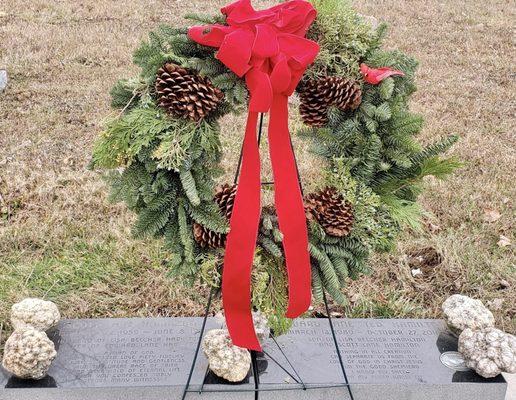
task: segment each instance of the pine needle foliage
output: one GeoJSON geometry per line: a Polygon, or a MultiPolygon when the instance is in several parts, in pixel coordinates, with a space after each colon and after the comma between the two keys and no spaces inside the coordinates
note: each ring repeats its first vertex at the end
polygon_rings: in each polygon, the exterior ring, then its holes
{"type": "Polygon", "coordinates": [[[350,0],[309,0],[317,10],[318,16],[308,32],[307,37],[319,43],[320,47],[320,52],[315,62],[308,70],[306,74],[307,78],[316,78],[333,75],[338,76],[359,77],[359,63],[371,50],[378,47],[385,33],[385,26],[381,25],[375,30],[352,8],[350,0]]]}
{"type": "MultiPolygon", "coordinates": [[[[167,259],[171,274],[180,276],[188,282],[200,279],[214,287],[220,287],[223,250],[204,249],[194,240],[192,228],[194,221],[213,232],[228,233],[228,223],[213,200],[216,178],[220,173],[221,148],[219,118],[230,112],[238,112],[245,108],[249,95],[244,81],[226,68],[215,56],[215,49],[199,45],[188,38],[186,29],[162,25],[134,52],[134,63],[142,69],[138,77],[120,80],[111,91],[112,103],[118,115],[110,121],[94,145],[91,167],[109,170],[106,176],[112,188],[111,200],[124,202],[138,217],[133,229],[134,236],[162,238],[170,254],[167,259]],[[156,73],[165,63],[174,63],[206,77],[224,93],[224,99],[216,110],[198,122],[173,118],[159,107],[155,90],[156,73]]],[[[309,249],[312,261],[312,288],[315,299],[322,299],[324,289],[339,303],[346,304],[342,289],[348,280],[369,272],[367,259],[374,251],[390,251],[395,245],[396,237],[404,225],[417,229],[423,210],[417,202],[425,176],[445,177],[461,164],[455,159],[440,156],[458,140],[455,135],[423,147],[416,138],[423,126],[423,119],[409,110],[408,103],[416,88],[413,80],[418,62],[401,52],[381,49],[387,26],[381,24],[375,29],[351,7],[349,0],[311,0],[319,13],[307,36],[318,42],[322,48],[315,62],[306,72],[307,80],[339,75],[354,80],[361,84],[362,104],[355,110],[330,109],[328,125],[323,128],[305,128],[300,133],[313,142],[313,151],[327,161],[327,170],[320,187],[332,186],[352,207],[354,220],[351,232],[345,237],[329,236],[317,222],[309,223],[309,249]],[[405,76],[388,78],[377,86],[362,82],[359,67],[361,62],[373,67],[390,67],[402,70],[405,76]]],[[[274,209],[266,208],[262,212],[257,251],[252,278],[252,305],[267,315],[275,333],[280,334],[289,329],[290,322],[283,316],[287,306],[288,288],[282,243],[283,239],[274,209]]],[[[186,17],[195,24],[225,23],[224,17],[193,14],[186,17]]]]}
{"type": "MultiPolygon", "coordinates": [[[[193,42],[186,36],[186,29],[161,26],[135,51],[134,62],[141,67],[140,77],[119,81],[111,91],[113,107],[121,110],[118,116],[110,122],[95,144],[91,164],[93,168],[111,169],[108,179],[113,189],[111,199],[115,201],[123,201],[139,216],[132,230],[136,237],[165,237],[164,242],[173,255],[169,261],[173,272],[193,281],[198,275],[202,257],[206,256],[205,251],[199,248],[193,239],[191,225],[195,221],[216,232],[227,232],[229,226],[212,199],[216,176],[221,172],[218,166],[221,155],[219,118],[230,111],[239,109],[248,99],[244,83],[213,57],[214,51],[193,42]],[[175,62],[187,68],[194,68],[224,91],[225,101],[213,115],[197,123],[181,119],[173,119],[156,105],[154,86],[157,71],[167,62],[175,62]]],[[[200,22],[209,21],[203,16],[188,16],[200,22]]]]}
{"type": "Polygon", "coordinates": [[[253,306],[267,317],[269,325],[275,336],[279,336],[287,332],[290,328],[292,324],[291,320],[285,317],[288,304],[288,286],[286,272],[282,260],[267,256],[259,249],[255,258],[252,275],[252,302],[253,306]]]}
{"type": "Polygon", "coordinates": [[[378,195],[387,212],[395,216],[396,223],[417,228],[423,211],[416,201],[422,190],[423,178],[429,174],[442,179],[461,165],[457,160],[438,157],[459,140],[455,134],[424,147],[416,139],[423,126],[423,119],[409,110],[408,102],[415,89],[414,76],[417,65],[416,61],[400,52],[375,49],[368,54],[364,62],[373,67],[387,66],[403,70],[405,77],[388,78],[378,85],[364,83],[362,91],[362,105],[354,112],[334,110],[330,113],[329,124],[323,128],[307,128],[300,133],[313,141],[313,151],[327,160],[331,169],[340,168],[336,163],[344,163],[352,178],[369,188],[378,195]]]}
{"type": "Polygon", "coordinates": [[[355,222],[350,236],[341,239],[327,236],[319,226],[312,224],[310,232],[310,251],[313,261],[313,294],[321,300],[323,288],[338,302],[345,303],[341,290],[347,278],[353,278],[368,272],[367,259],[372,251],[388,251],[394,247],[396,237],[404,225],[419,230],[421,217],[425,212],[416,200],[423,189],[423,177],[430,175],[443,179],[462,164],[455,159],[441,157],[459,138],[454,134],[424,147],[416,140],[423,127],[423,118],[409,110],[408,102],[416,89],[414,78],[418,61],[398,51],[382,50],[382,43],[387,27],[381,23],[375,30],[353,10],[347,0],[311,0],[318,12],[317,19],[309,32],[310,38],[320,42],[321,51],[313,66],[307,71],[308,78],[315,79],[330,75],[340,75],[359,78],[359,64],[364,63],[373,68],[388,67],[404,71],[405,76],[387,78],[378,85],[362,83],[362,103],[356,111],[329,110],[329,124],[322,128],[303,128],[299,134],[312,140],[312,151],[327,161],[328,169],[326,184],[338,189],[346,200],[353,204],[355,222]]]}

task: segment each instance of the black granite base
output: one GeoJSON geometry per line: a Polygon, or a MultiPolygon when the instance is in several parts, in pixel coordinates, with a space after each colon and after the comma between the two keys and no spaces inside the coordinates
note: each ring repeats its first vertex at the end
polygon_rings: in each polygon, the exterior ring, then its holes
{"type": "MultiPolygon", "coordinates": [[[[64,320],[51,336],[58,349],[58,356],[45,379],[38,381],[24,381],[12,377],[0,369],[0,400],[180,400],[186,383],[202,322],[201,318],[161,318],[157,319],[124,319],[64,320]]],[[[505,400],[506,383],[502,377],[487,380],[459,366],[446,367],[442,361],[457,348],[456,339],[447,334],[443,322],[434,320],[355,320],[339,319],[334,322],[345,368],[355,400],[505,400]]],[[[271,340],[264,348],[266,353],[257,358],[256,369],[257,383],[251,373],[245,381],[237,385],[222,381],[207,371],[207,361],[201,351],[194,371],[187,399],[255,399],[255,387],[259,386],[259,399],[309,399],[313,400],[350,399],[327,319],[298,319],[290,333],[277,339],[279,347],[271,340]]],[[[221,324],[210,318],[206,329],[218,328],[221,324]]]]}

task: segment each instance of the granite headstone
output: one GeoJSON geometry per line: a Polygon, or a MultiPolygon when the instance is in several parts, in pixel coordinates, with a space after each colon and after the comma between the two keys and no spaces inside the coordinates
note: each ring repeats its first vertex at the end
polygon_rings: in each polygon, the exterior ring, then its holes
{"type": "MultiPolygon", "coordinates": [[[[64,320],[51,336],[58,348],[58,355],[47,377],[40,381],[24,381],[11,377],[4,370],[0,374],[0,400],[164,400],[180,400],[186,383],[202,322],[201,318],[162,318],[158,319],[126,319],[64,320]]],[[[444,323],[434,320],[413,320],[335,319],[334,325],[351,391],[355,400],[504,400],[506,384],[502,377],[488,380],[480,377],[460,364],[455,356],[457,347],[456,339],[447,333],[444,323]]],[[[217,399],[240,400],[255,399],[255,386],[260,387],[259,399],[276,399],[347,400],[351,398],[335,346],[328,319],[297,319],[289,334],[267,342],[255,365],[257,379],[255,383],[252,373],[241,385],[224,382],[208,372],[207,361],[201,351],[195,367],[187,399],[217,399]]],[[[213,319],[208,319],[207,329],[220,328],[220,323],[213,319]]]]}
{"type": "MultiPolygon", "coordinates": [[[[147,400],[180,399],[189,373],[202,324],[202,318],[163,318],[141,319],[124,319],[65,320],[48,336],[54,341],[58,354],[50,369],[48,376],[42,381],[25,381],[10,376],[0,368],[0,400],[87,400],[147,400]]],[[[219,394],[215,393],[209,398],[239,400],[254,399],[254,383],[251,377],[239,385],[226,385],[223,390],[240,390],[233,395],[229,393],[219,394]]],[[[207,361],[201,350],[191,379],[191,390],[198,390],[203,383],[207,370],[207,361]]],[[[221,324],[214,319],[208,319],[206,329],[220,328],[221,324]]],[[[203,386],[208,390],[214,385],[207,384],[203,386]]]]}
{"type": "Polygon", "coordinates": [[[285,368],[288,373],[274,363],[269,363],[268,371],[260,376],[260,387],[270,389],[262,394],[259,399],[275,399],[272,389],[288,386],[303,388],[303,384],[295,382],[294,376],[308,387],[304,396],[288,392],[280,399],[351,399],[348,386],[342,387],[345,370],[354,400],[432,400],[436,399],[471,400],[475,399],[505,400],[506,384],[502,377],[486,380],[459,363],[445,362],[446,358],[457,361],[457,339],[448,333],[444,323],[436,320],[350,319],[334,319],[334,327],[342,358],[343,371],[327,319],[297,319],[289,334],[277,339],[280,348],[272,347],[266,352],[275,360],[283,360],[283,368],[286,362],[283,352],[294,368],[285,368]]]}

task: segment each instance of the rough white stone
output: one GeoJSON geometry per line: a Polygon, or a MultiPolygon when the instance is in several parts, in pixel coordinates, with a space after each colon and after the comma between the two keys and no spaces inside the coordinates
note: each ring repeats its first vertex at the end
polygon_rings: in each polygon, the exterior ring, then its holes
{"type": "Polygon", "coordinates": [[[2,93],[5,89],[7,85],[8,79],[6,70],[0,70],[0,93],[2,93]]]}
{"type": "Polygon", "coordinates": [[[56,356],[55,348],[53,343],[44,332],[31,328],[22,328],[15,331],[5,343],[4,355],[2,364],[4,368],[15,376],[24,379],[41,379],[46,376],[52,362],[56,356]]]}
{"type": "Polygon", "coordinates": [[[476,300],[462,295],[456,294],[451,296],[443,303],[442,308],[447,323],[451,331],[457,335],[465,329],[469,328],[476,330],[494,326],[494,316],[484,305],[480,300],[476,300]]]}
{"type": "Polygon", "coordinates": [[[203,341],[203,350],[208,360],[210,370],[220,377],[232,382],[239,382],[245,379],[249,371],[251,364],[251,357],[249,351],[241,347],[234,346],[227,331],[223,329],[214,329],[207,332],[203,341]]]}
{"type": "MultiPolygon", "coordinates": [[[[252,314],[255,331],[258,339],[262,346],[270,337],[270,328],[268,324],[268,320],[266,316],[259,311],[252,312],[252,314]]],[[[228,329],[224,319],[223,329],[228,329]]]]}
{"type": "Polygon", "coordinates": [[[270,329],[268,323],[267,317],[258,311],[252,313],[253,317],[253,321],[255,329],[256,334],[259,341],[263,346],[265,342],[269,339],[270,335],[270,329]]]}
{"type": "Polygon", "coordinates": [[[512,335],[492,327],[488,327],[480,330],[465,329],[461,334],[459,338],[459,351],[463,356],[468,367],[473,369],[480,375],[486,378],[491,378],[496,376],[503,372],[512,373],[516,373],[516,337],[512,335]]]}
{"type": "Polygon", "coordinates": [[[60,314],[57,306],[52,302],[34,298],[27,298],[20,302],[13,305],[11,309],[11,322],[15,330],[16,329],[30,327],[42,331],[46,331],[57,325],[60,319],[60,314]]]}

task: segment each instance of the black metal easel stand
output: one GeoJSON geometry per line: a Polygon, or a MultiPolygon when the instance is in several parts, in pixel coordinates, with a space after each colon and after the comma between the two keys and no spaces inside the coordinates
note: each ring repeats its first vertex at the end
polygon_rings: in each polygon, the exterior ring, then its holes
{"type": "MultiPolygon", "coordinates": [[[[202,342],[213,298],[218,290],[212,288],[208,297],[204,316],[192,363],[184,391],[181,399],[184,400],[189,392],[197,392],[200,394],[204,392],[204,381],[199,390],[191,390],[190,385],[202,342]]],[[[345,383],[337,386],[346,386],[351,400],[354,400],[354,398],[345,368],[329,308],[325,291],[323,290],[323,299],[332,337],[345,383]]],[[[268,353],[263,350],[263,354],[276,364],[296,382],[302,386],[301,390],[307,390],[307,387],[281,347],[274,336],[271,337],[273,341],[283,356],[294,373],[293,374],[268,353]]],[[[250,350],[252,362],[252,368],[255,386],[255,400],[259,399],[260,388],[257,361],[258,352],[250,350]]],[[[260,116],[258,135],[257,139],[259,145],[261,141],[264,115],[263,112],[260,116]]],[[[235,185],[238,181],[243,154],[241,148],[237,169],[234,180],[235,185]]],[[[299,184],[302,190],[301,182],[296,159],[296,166],[299,184]]],[[[273,185],[275,182],[262,182],[262,185],[273,185]]],[[[328,385],[317,387],[311,387],[311,389],[322,388],[328,388],[328,385]]],[[[274,390],[281,391],[282,389],[276,389],[274,390]]],[[[238,390],[233,390],[230,392],[235,392],[238,390]]],[[[293,389],[283,389],[287,390],[293,389]]]]}

